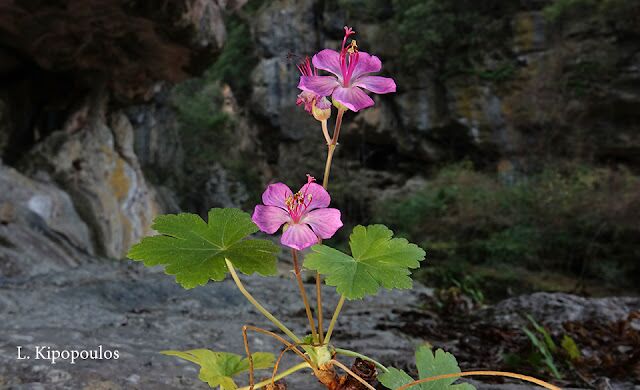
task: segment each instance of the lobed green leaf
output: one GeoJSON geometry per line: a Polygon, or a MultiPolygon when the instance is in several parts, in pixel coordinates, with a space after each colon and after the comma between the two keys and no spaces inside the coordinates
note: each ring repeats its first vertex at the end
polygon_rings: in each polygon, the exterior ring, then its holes
{"type": "MultiPolygon", "coordinates": [[[[207,383],[213,388],[219,386],[224,390],[233,390],[238,388],[232,377],[249,370],[249,360],[239,355],[225,352],[216,352],[205,349],[197,349],[185,351],[162,351],[162,355],[175,356],[196,364],[200,365],[199,379],[207,383]]],[[[275,358],[273,354],[260,352],[252,354],[254,369],[265,369],[273,367],[275,358]]]]}
{"type": "MultiPolygon", "coordinates": [[[[451,354],[440,349],[436,350],[435,355],[430,348],[425,346],[420,346],[415,355],[416,365],[420,379],[424,379],[440,375],[456,373],[461,372],[455,357],[451,354]]],[[[468,383],[454,384],[459,378],[448,378],[419,384],[410,388],[417,390],[472,390],[476,388],[468,383]]],[[[389,370],[378,377],[379,381],[388,388],[394,390],[414,381],[414,379],[402,370],[397,369],[390,367],[389,370]]]]}
{"type": "Polygon", "coordinates": [[[412,287],[411,273],[410,269],[417,268],[425,256],[424,250],[402,238],[392,238],[393,232],[384,225],[372,225],[365,227],[360,225],[355,227],[350,237],[351,256],[324,245],[316,245],[312,247],[312,252],[306,256],[304,264],[306,268],[317,271],[326,276],[325,280],[328,285],[335,286],[339,293],[349,299],[360,299],[367,295],[375,295],[381,286],[388,289],[398,288],[407,289],[412,287]]]}
{"type": "Polygon", "coordinates": [[[187,289],[206,284],[209,280],[220,281],[224,279],[228,270],[224,259],[230,260],[238,270],[246,274],[258,273],[262,275],[272,275],[276,273],[276,255],[279,249],[272,241],[245,238],[258,230],[248,214],[238,209],[222,209],[214,208],[208,212],[208,224],[198,215],[185,213],[174,215],[163,215],[156,218],[152,226],[160,235],[147,237],[132,247],[128,254],[129,259],[143,262],[145,266],[164,265],[167,274],[176,276],[176,281],[183,287],[187,289]]]}

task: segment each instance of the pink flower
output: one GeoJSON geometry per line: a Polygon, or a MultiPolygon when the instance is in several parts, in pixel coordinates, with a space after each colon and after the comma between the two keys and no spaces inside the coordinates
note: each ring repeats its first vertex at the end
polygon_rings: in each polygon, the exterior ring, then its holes
{"type": "Polygon", "coordinates": [[[317,243],[319,239],[327,239],[332,237],[339,228],[343,226],[340,211],[334,208],[328,208],[330,201],[330,197],[327,191],[321,186],[315,183],[315,179],[308,175],[308,182],[297,193],[293,194],[289,187],[281,182],[269,185],[262,196],[263,205],[256,205],[252,218],[253,222],[264,232],[271,234],[275,233],[284,224],[284,232],[281,238],[281,244],[299,250],[309,247],[317,243]]]}
{"type": "Polygon", "coordinates": [[[345,26],[345,34],[340,53],[330,49],[325,49],[313,56],[313,63],[314,67],[330,72],[335,76],[319,76],[315,74],[306,74],[301,77],[298,88],[322,96],[332,96],[334,102],[338,102],[355,112],[374,105],[373,101],[361,88],[366,89],[374,93],[381,94],[396,92],[396,84],[392,78],[368,75],[372,73],[379,72],[382,66],[379,58],[364,52],[359,52],[355,40],[351,41],[350,45],[346,46],[347,37],[356,33],[350,28],[345,26]]]}
{"type": "MultiPolygon", "coordinates": [[[[330,109],[331,104],[326,97],[318,95],[312,92],[303,90],[298,96],[296,103],[298,105],[304,104],[305,109],[309,114],[313,114],[313,110],[314,106],[322,110],[330,109]]],[[[297,67],[303,77],[306,76],[317,76],[317,69],[314,67],[312,71],[309,57],[305,57],[305,61],[298,65],[297,67]]]]}

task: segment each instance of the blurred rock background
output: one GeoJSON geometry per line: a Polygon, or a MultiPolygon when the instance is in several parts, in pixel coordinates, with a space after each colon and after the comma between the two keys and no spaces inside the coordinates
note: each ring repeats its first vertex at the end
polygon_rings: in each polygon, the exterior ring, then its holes
{"type": "MultiPolygon", "coordinates": [[[[487,305],[516,306],[550,328],[560,340],[566,332],[583,350],[580,360],[556,353],[567,386],[595,386],[602,382],[631,387],[640,381],[637,297],[624,302],[604,297],[593,311],[589,298],[550,294],[567,313],[591,313],[583,317],[567,314],[560,322],[535,291],[593,296],[637,295],[640,260],[640,3],[630,0],[396,0],[347,0],[255,1],[192,0],[142,1],[74,0],[17,2],[0,1],[0,294],[6,335],[1,349],[10,355],[17,337],[40,332],[42,343],[58,336],[41,321],[26,332],[28,315],[42,298],[56,306],[55,294],[99,280],[102,287],[124,292],[131,280],[144,280],[140,268],[121,261],[130,246],[149,233],[154,215],[182,210],[204,214],[210,207],[239,207],[250,211],[267,183],[280,180],[296,188],[308,173],[321,178],[326,150],[318,123],[296,105],[297,60],[326,47],[338,50],[344,25],[355,27],[359,48],[382,58],[384,75],[396,79],[397,94],[375,96],[376,106],[356,114],[347,112],[330,184],[334,205],[344,211],[346,226],[331,243],[343,247],[353,224],[381,222],[427,249],[428,261],[417,277],[435,290],[410,296],[417,303],[376,328],[382,334],[448,347],[467,368],[510,368],[548,377],[552,373],[520,329],[505,323],[467,343],[464,339],[481,327],[487,305]],[[491,352],[491,367],[482,364],[481,346],[498,345],[501,350],[491,352]],[[18,288],[30,291],[23,303],[12,295],[18,288]],[[586,327],[602,332],[588,339],[579,329],[586,327]]],[[[19,368],[3,354],[0,385],[25,386],[36,383],[73,388],[90,385],[87,378],[51,381],[47,374],[19,368]]],[[[130,310],[141,318],[137,326],[150,326],[156,320],[143,311],[158,304],[142,301],[130,310]]],[[[184,384],[172,382],[178,374],[164,367],[168,389],[184,384]]],[[[99,301],[114,297],[99,289],[85,291],[99,301]]],[[[143,384],[113,380],[113,386],[150,388],[143,384]]],[[[383,358],[405,365],[410,359],[382,354],[383,358]]],[[[162,300],[185,293],[162,289],[162,300]]],[[[170,347],[198,347],[193,338],[170,347]]],[[[151,357],[158,346],[142,337],[151,357]]],[[[140,295],[159,293],[151,288],[140,295]]]]}

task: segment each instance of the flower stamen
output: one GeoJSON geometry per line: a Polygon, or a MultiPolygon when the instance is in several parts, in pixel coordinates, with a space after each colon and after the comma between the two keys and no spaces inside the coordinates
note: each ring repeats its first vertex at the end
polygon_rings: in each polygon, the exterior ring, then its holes
{"type": "Polygon", "coordinates": [[[315,181],[315,178],[307,174],[308,181],[303,194],[300,191],[287,197],[285,200],[285,204],[287,207],[289,214],[292,219],[294,223],[298,223],[301,217],[305,212],[310,205],[312,200],[312,194],[307,194],[309,188],[309,184],[315,181]]]}

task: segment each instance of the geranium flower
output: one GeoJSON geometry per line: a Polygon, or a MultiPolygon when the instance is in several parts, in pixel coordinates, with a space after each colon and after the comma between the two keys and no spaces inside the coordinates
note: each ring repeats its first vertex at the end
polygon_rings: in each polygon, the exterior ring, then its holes
{"type": "Polygon", "coordinates": [[[269,185],[262,196],[263,205],[256,205],[252,218],[253,222],[265,233],[273,234],[284,224],[284,231],[280,241],[284,245],[299,250],[315,245],[320,239],[330,239],[342,225],[340,210],[333,208],[328,208],[330,201],[330,196],[324,188],[315,182],[314,178],[308,175],[308,182],[297,193],[293,194],[290,188],[281,182],[269,185]]]}
{"type": "MultiPolygon", "coordinates": [[[[304,105],[304,110],[313,115],[318,120],[325,120],[329,118],[331,114],[331,104],[328,99],[313,92],[303,90],[297,97],[296,105],[304,105]]],[[[305,61],[296,66],[303,77],[308,76],[317,76],[317,69],[314,67],[312,71],[309,57],[305,57],[305,61]]]]}
{"type": "Polygon", "coordinates": [[[315,74],[309,74],[301,77],[298,88],[322,96],[332,96],[333,100],[353,111],[357,111],[374,105],[374,101],[360,88],[366,89],[374,93],[381,94],[396,92],[396,85],[393,79],[385,77],[368,75],[372,73],[379,72],[382,66],[380,59],[365,52],[358,51],[356,41],[352,40],[349,46],[346,45],[347,38],[355,33],[351,28],[344,26],[345,32],[340,53],[330,49],[325,49],[314,55],[312,60],[314,67],[330,72],[334,76],[319,76],[315,74]]]}

